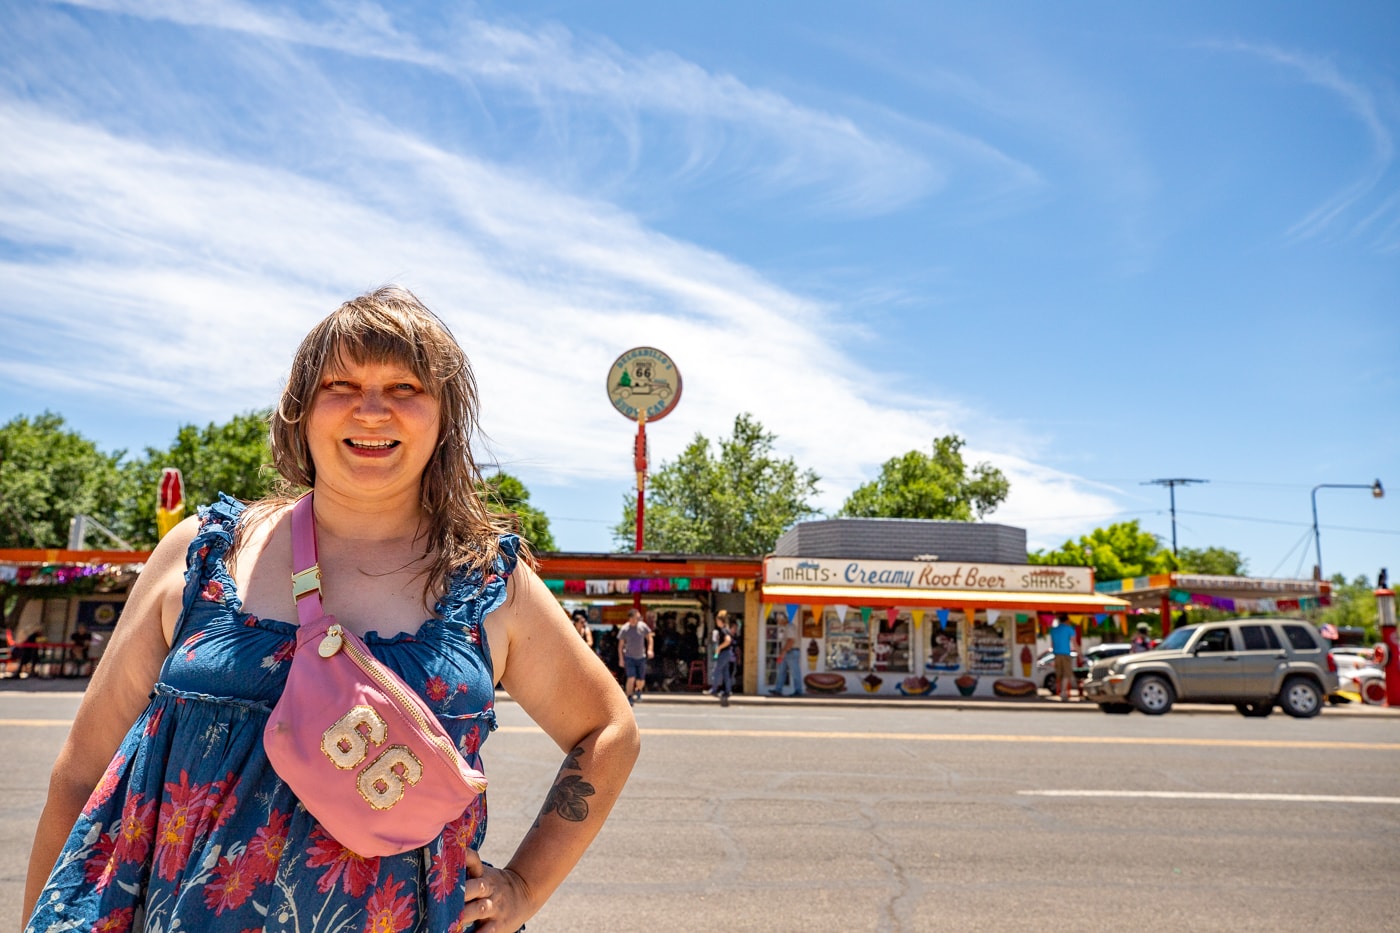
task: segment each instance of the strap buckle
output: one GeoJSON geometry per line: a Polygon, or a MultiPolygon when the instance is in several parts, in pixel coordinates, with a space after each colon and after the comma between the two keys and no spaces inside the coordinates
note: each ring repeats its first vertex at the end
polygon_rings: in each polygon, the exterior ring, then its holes
{"type": "Polygon", "coordinates": [[[292,590],[295,601],[300,601],[303,597],[321,591],[321,575],[319,564],[314,564],[310,567],[292,574],[292,590]]]}

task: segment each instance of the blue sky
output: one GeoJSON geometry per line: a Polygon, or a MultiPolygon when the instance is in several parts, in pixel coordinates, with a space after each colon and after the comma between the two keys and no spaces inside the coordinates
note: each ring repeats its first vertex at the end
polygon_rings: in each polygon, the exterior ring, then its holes
{"type": "Polygon", "coordinates": [[[1168,540],[1167,491],[1141,483],[1166,476],[1211,480],[1177,493],[1179,542],[1241,550],[1256,576],[1310,572],[1310,489],[1318,483],[1392,483],[1385,500],[1347,489],[1318,492],[1325,570],[1353,575],[1400,568],[1400,167],[1400,5],[1385,2],[1077,3],[335,3],[99,2],[2,4],[0,31],[0,419],[52,409],[106,450],[168,445],[180,423],[218,421],[273,401],[299,335],[343,299],[393,280],[410,286],[452,325],[477,367],[490,455],[526,481],[566,550],[607,550],[631,479],[631,425],[612,410],[602,388],[608,363],[629,346],[654,345],[673,355],[686,381],[681,405],[649,431],[654,460],[670,459],[698,432],[717,438],[746,410],[777,434],[779,451],[818,471],[828,511],[889,458],[952,431],[1012,478],[1012,496],[992,519],[1026,527],[1038,547],[1129,517],[1168,540]]]}

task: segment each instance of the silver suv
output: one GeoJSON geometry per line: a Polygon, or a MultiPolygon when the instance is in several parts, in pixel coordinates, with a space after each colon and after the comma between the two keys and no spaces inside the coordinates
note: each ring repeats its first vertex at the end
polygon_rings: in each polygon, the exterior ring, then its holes
{"type": "Polygon", "coordinates": [[[1186,626],[1173,630],[1154,651],[1126,655],[1095,664],[1083,685],[1085,695],[1107,713],[1124,714],[1136,709],[1151,716],[1167,713],[1175,701],[1232,704],[1245,716],[1268,717],[1276,704],[1292,717],[1305,718],[1319,714],[1325,698],[1337,689],[1337,667],[1324,640],[1309,622],[1292,619],[1243,619],[1186,626]]]}

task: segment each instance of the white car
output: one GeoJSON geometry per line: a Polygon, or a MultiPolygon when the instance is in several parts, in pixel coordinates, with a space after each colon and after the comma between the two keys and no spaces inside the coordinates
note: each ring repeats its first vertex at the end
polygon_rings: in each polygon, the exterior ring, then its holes
{"type": "MultiPolygon", "coordinates": [[[[1098,661],[1112,658],[1131,652],[1131,645],[1127,643],[1104,643],[1089,648],[1082,652],[1074,652],[1074,667],[1077,680],[1081,680],[1086,676],[1090,667],[1098,661]]],[[[1033,681],[1054,695],[1057,688],[1057,680],[1054,668],[1054,653],[1046,650],[1036,661],[1033,671],[1033,681]]]]}
{"type": "Polygon", "coordinates": [[[1332,654],[1337,667],[1338,679],[1338,690],[1359,694],[1365,703],[1372,705],[1384,705],[1386,696],[1384,673],[1374,662],[1372,649],[1366,649],[1364,653],[1340,652],[1334,648],[1332,654]]]}

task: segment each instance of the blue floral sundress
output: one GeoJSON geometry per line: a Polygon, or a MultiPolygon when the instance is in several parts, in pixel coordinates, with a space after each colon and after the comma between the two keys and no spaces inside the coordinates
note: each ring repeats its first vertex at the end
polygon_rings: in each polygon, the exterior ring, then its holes
{"type": "MultiPolygon", "coordinates": [[[[154,933],[401,933],[407,931],[462,933],[472,925],[464,916],[465,852],[480,847],[488,824],[483,794],[430,845],[396,856],[361,858],[328,836],[274,772],[265,754],[261,732],[282,690],[295,645],[295,624],[245,614],[224,559],[244,506],[224,496],[200,512],[202,527],[189,547],[182,616],[149,705],[134,724],[81,813],[30,918],[27,933],[150,931],[154,933]]],[[[517,563],[518,539],[507,534],[492,573],[459,574],[418,632],[386,638],[371,632],[364,638],[371,652],[423,695],[472,767],[481,768],[479,748],[495,724],[492,666],[482,623],[505,600],[507,579],[517,563]]]]}

